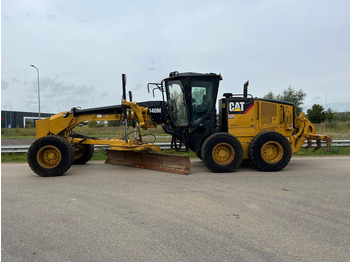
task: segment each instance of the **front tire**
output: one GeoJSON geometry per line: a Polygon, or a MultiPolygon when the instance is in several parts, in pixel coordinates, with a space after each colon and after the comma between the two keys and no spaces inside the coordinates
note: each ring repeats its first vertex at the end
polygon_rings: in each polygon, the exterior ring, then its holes
{"type": "Polygon", "coordinates": [[[240,166],[243,158],[243,149],[241,144],[239,140],[235,137],[227,133],[217,133],[208,137],[203,144],[201,151],[202,160],[208,168],[213,172],[231,172],[240,166]]]}
{"type": "Polygon", "coordinates": [[[251,141],[249,145],[249,154],[250,158],[254,164],[259,170],[264,171],[277,171],[281,170],[288,165],[291,158],[292,153],[291,146],[287,138],[280,133],[267,131],[268,132],[263,132],[255,136],[251,141]]]}
{"type": "Polygon", "coordinates": [[[49,135],[41,138],[33,142],[28,151],[27,159],[29,165],[34,172],[40,176],[59,176],[65,173],[71,166],[73,162],[74,158],[74,150],[72,146],[65,138],[58,136],[53,135],[49,135]]]}

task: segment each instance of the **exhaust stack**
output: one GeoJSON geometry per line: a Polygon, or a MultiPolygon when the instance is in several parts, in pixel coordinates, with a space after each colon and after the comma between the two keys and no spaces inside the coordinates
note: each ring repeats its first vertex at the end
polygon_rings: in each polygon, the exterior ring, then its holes
{"type": "Polygon", "coordinates": [[[248,93],[248,89],[249,81],[248,81],[244,84],[243,97],[246,98],[247,98],[248,93]]]}

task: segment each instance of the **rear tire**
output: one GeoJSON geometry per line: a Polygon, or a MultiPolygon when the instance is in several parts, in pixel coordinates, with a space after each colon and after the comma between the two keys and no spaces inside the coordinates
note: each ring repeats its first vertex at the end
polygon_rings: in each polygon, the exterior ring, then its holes
{"type": "Polygon", "coordinates": [[[197,152],[199,153],[195,153],[197,157],[201,160],[202,160],[201,151],[197,152]]]}
{"type": "Polygon", "coordinates": [[[74,159],[73,164],[84,164],[88,162],[92,157],[94,153],[94,145],[85,144],[81,144],[74,147],[74,159]]]}
{"type": "Polygon", "coordinates": [[[41,138],[33,142],[28,151],[27,157],[29,165],[34,172],[40,176],[59,176],[65,173],[71,166],[73,162],[74,158],[74,150],[72,146],[65,138],[58,136],[53,135],[49,135],[41,138]]]}
{"type": "Polygon", "coordinates": [[[201,156],[203,161],[208,168],[213,172],[231,172],[240,166],[243,156],[243,149],[241,144],[239,140],[233,136],[227,133],[217,133],[208,137],[203,144],[201,151],[201,156]]]}
{"type": "Polygon", "coordinates": [[[287,138],[280,133],[267,131],[268,132],[263,132],[255,136],[251,141],[249,145],[249,156],[253,163],[259,170],[264,171],[277,171],[281,170],[288,165],[291,158],[292,153],[291,146],[287,138]]]}

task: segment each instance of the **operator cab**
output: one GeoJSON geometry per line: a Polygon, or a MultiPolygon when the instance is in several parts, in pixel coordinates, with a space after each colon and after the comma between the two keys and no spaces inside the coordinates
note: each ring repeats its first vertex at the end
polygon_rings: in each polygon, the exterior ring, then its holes
{"type": "Polygon", "coordinates": [[[167,99],[169,114],[173,127],[186,128],[186,127],[193,128],[201,127],[208,128],[216,128],[216,112],[215,105],[218,91],[219,83],[222,78],[221,76],[213,73],[206,74],[194,73],[180,73],[176,71],[170,73],[168,78],[164,79],[165,88],[167,99]]]}

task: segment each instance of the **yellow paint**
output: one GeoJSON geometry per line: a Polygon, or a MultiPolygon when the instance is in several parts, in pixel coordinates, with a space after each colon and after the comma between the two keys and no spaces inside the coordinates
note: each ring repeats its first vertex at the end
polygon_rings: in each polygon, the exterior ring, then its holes
{"type": "MultiPolygon", "coordinates": [[[[316,134],[314,125],[306,118],[304,113],[297,117],[296,117],[294,125],[298,131],[297,133],[293,135],[295,129],[293,126],[293,106],[285,104],[274,103],[257,99],[254,102],[254,106],[244,114],[234,114],[234,118],[228,119],[228,132],[239,139],[243,148],[243,159],[249,159],[249,155],[248,150],[250,141],[258,134],[265,131],[273,131],[278,132],[285,136],[290,141],[293,154],[298,152],[306,140],[327,141],[327,147],[330,147],[331,137],[329,136],[316,134]]],[[[278,145],[274,145],[276,149],[279,149],[278,145]]],[[[269,145],[271,149],[273,145],[269,145]]]]}
{"type": "MultiPolygon", "coordinates": [[[[121,120],[121,114],[112,114],[98,115],[94,114],[80,115],[75,117],[71,112],[67,111],[68,112],[63,112],[42,120],[36,122],[36,140],[47,135],[58,135],[64,137],[73,144],[110,145],[112,150],[119,150],[126,151],[124,150],[139,151],[155,151],[158,153],[162,152],[159,146],[156,146],[151,143],[143,144],[141,135],[138,139],[130,139],[127,141],[116,138],[110,139],[88,139],[74,138],[70,137],[70,132],[80,123],[87,121],[110,121],[121,120]]],[[[127,112],[127,120],[138,120],[138,130],[140,134],[139,128],[147,129],[148,128],[156,127],[156,123],[153,123],[152,118],[148,111],[147,107],[140,106],[135,102],[128,102],[124,100],[123,104],[128,107],[127,112]]],[[[40,155],[40,160],[45,166],[45,158],[40,155]]]]}

